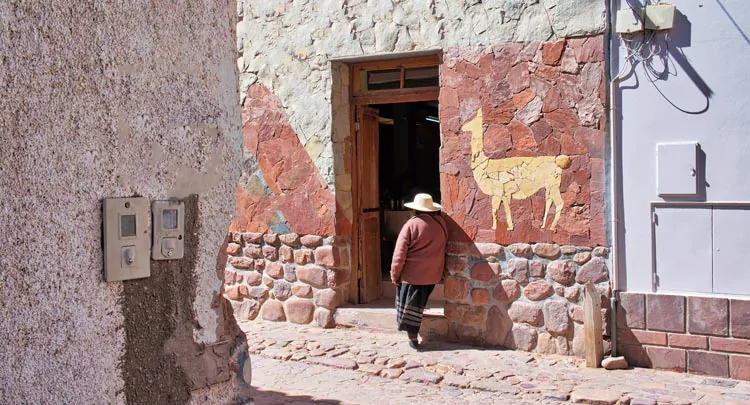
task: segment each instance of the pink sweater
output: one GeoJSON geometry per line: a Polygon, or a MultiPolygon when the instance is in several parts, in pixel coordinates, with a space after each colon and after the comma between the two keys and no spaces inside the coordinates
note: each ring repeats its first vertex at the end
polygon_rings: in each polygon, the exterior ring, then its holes
{"type": "Polygon", "coordinates": [[[441,280],[444,269],[444,258],[447,239],[447,227],[445,221],[441,216],[417,215],[408,220],[401,230],[397,240],[391,266],[391,278],[413,285],[425,285],[436,284],[441,280]]]}

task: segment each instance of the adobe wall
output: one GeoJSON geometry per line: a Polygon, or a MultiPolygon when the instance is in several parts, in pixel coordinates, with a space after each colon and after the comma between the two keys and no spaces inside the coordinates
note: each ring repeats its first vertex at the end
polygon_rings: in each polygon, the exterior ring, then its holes
{"type": "Polygon", "coordinates": [[[2,403],[223,403],[234,396],[250,397],[236,370],[249,365],[245,362],[230,369],[231,357],[237,354],[231,330],[233,321],[217,298],[222,281],[217,259],[235,203],[232,198],[241,165],[241,132],[234,47],[235,8],[233,2],[189,0],[176,5],[143,1],[95,3],[80,7],[77,3],[34,1],[0,3],[0,112],[0,236],[0,374],[2,403]],[[137,195],[151,199],[184,198],[186,203],[185,259],[151,263],[151,277],[142,280],[110,283],[103,282],[102,243],[102,199],[137,195]]]}
{"type": "Polygon", "coordinates": [[[229,245],[224,296],[231,296],[238,319],[270,319],[329,325],[320,314],[331,311],[330,302],[345,302],[352,273],[352,150],[349,127],[349,73],[345,63],[329,61],[333,58],[442,49],[440,108],[441,132],[441,188],[446,216],[451,227],[450,277],[446,286],[446,315],[452,323],[452,337],[482,344],[572,354],[580,317],[580,283],[590,278],[608,298],[609,282],[604,193],[604,41],[605,1],[397,2],[372,0],[338,3],[279,2],[272,4],[250,1],[237,2],[243,18],[238,27],[240,86],[243,97],[244,171],[236,192],[238,210],[231,228],[236,245],[229,245]],[[319,263],[312,249],[294,241],[301,235],[317,236],[340,256],[336,264],[319,263]],[[333,286],[301,280],[300,269],[313,269],[316,274],[336,277],[333,286]],[[516,290],[512,299],[503,298],[503,286],[516,290]],[[334,291],[337,297],[323,305],[317,294],[330,296],[334,291]],[[507,216],[500,200],[507,200],[512,215],[507,216]],[[298,255],[312,259],[297,263],[298,255]],[[518,252],[517,243],[528,244],[518,252]]]}

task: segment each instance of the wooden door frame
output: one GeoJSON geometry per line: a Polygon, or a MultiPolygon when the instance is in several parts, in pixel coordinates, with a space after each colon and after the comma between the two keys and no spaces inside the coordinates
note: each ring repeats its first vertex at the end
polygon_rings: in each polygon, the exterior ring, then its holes
{"type": "Polygon", "coordinates": [[[430,87],[384,90],[361,92],[359,72],[363,70],[373,70],[402,68],[402,86],[403,84],[403,70],[407,67],[441,66],[442,62],[440,54],[414,58],[406,58],[368,62],[349,64],[349,70],[350,74],[349,115],[351,147],[351,162],[352,223],[352,236],[351,240],[352,266],[350,281],[350,300],[352,304],[359,304],[360,300],[359,288],[360,272],[359,254],[360,232],[359,220],[361,203],[360,202],[359,159],[358,131],[356,127],[357,107],[375,104],[392,104],[431,101],[438,101],[440,86],[430,87]]]}

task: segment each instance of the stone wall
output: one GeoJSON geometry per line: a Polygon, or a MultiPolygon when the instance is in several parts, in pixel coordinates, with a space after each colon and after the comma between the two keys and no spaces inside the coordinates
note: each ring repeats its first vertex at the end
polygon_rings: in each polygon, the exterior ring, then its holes
{"type": "Polygon", "coordinates": [[[449,320],[452,339],[496,347],[504,347],[547,354],[584,355],[583,330],[583,284],[591,280],[602,299],[603,336],[609,337],[609,300],[610,296],[608,248],[600,247],[594,248],[540,243],[532,245],[521,243],[504,246],[491,243],[473,244],[450,242],[446,263],[448,275],[445,281],[445,316],[449,320]]]}
{"type": "MultiPolygon", "coordinates": [[[[441,162],[442,198],[453,241],[467,245],[479,243],[550,242],[588,247],[565,255],[566,260],[577,254],[580,259],[599,245],[606,245],[604,213],[604,72],[603,51],[604,1],[411,2],[369,1],[315,3],[284,1],[273,3],[239,1],[238,62],[243,99],[244,171],[236,193],[238,210],[231,228],[236,241],[228,247],[225,295],[232,299],[238,319],[291,319],[286,308],[294,309],[294,321],[310,323],[314,315],[334,308],[314,308],[308,291],[318,294],[327,288],[307,284],[292,276],[294,268],[315,268],[317,272],[337,270],[343,280],[351,278],[350,266],[293,263],[305,246],[264,242],[261,234],[334,236],[342,261],[351,261],[352,212],[351,173],[353,151],[348,126],[349,71],[343,63],[330,63],[330,57],[370,55],[390,52],[442,49],[440,111],[442,133],[441,162]],[[483,186],[483,177],[476,174],[472,134],[461,128],[483,111],[485,120],[478,127],[479,150],[489,159],[520,158],[523,164],[507,172],[522,170],[530,180],[539,164],[549,166],[542,180],[513,181],[529,195],[508,193],[511,218],[492,201],[497,194],[483,186]],[[263,249],[291,252],[290,261],[264,256],[263,249]],[[293,286],[306,293],[301,298],[290,291],[293,286]],[[512,220],[516,225],[512,231],[504,225],[512,220]],[[568,159],[554,166],[555,159],[568,159]],[[304,307],[298,317],[295,307],[304,307]]],[[[505,324],[494,322],[499,310],[506,318],[512,300],[504,303],[489,298],[502,277],[502,271],[486,281],[471,278],[482,270],[468,267],[453,275],[449,287],[477,284],[477,303],[453,290],[447,315],[458,329],[463,308],[471,306],[492,329],[505,324]]],[[[534,298],[533,288],[564,290],[561,283],[537,274],[530,287],[519,283],[534,298]]],[[[573,345],[575,326],[565,317],[569,330],[551,326],[567,347],[573,345]]],[[[539,305],[561,309],[581,302],[544,297],[539,305]]],[[[600,265],[605,276],[599,288],[604,289],[608,278],[604,259],[596,258],[586,269],[600,265]]],[[[335,288],[340,302],[349,299],[345,281],[335,288]]],[[[541,340],[550,335],[537,320],[541,340]]],[[[506,344],[506,336],[481,343],[506,344]]],[[[532,330],[519,321],[517,333],[532,330]]],[[[533,266],[545,265],[551,259],[538,259],[533,266]]],[[[537,346],[528,344],[511,346],[532,350],[537,346]]],[[[554,266],[580,267],[568,261],[554,266]]],[[[465,259],[472,265],[485,259],[465,259]]],[[[328,327],[327,318],[316,323],[328,327]]]]}
{"type": "Polygon", "coordinates": [[[606,244],[604,147],[606,116],[604,106],[606,94],[603,55],[604,45],[602,35],[551,42],[495,45],[491,47],[452,48],[445,51],[441,71],[440,114],[442,136],[441,157],[441,188],[445,210],[448,215],[452,240],[508,244],[518,242],[551,242],[595,247],[606,244]]]}
{"type": "Polygon", "coordinates": [[[333,237],[325,238],[319,235],[275,234],[233,232],[226,248],[228,259],[224,274],[224,296],[230,300],[238,321],[249,321],[258,318],[269,321],[287,321],[300,324],[313,323],[326,329],[335,325],[333,314],[340,303],[348,297],[350,268],[349,263],[349,246],[333,237]]]}
{"type": "Polygon", "coordinates": [[[604,149],[606,116],[604,107],[605,89],[602,35],[546,42],[517,43],[445,49],[441,69],[440,114],[442,136],[441,157],[441,198],[449,225],[451,245],[447,262],[449,276],[445,283],[446,315],[451,325],[452,338],[487,345],[550,353],[583,355],[582,283],[592,280],[602,297],[603,335],[608,336],[610,287],[606,243],[604,149]]]}
{"type": "Polygon", "coordinates": [[[250,85],[257,83],[270,90],[280,101],[289,118],[289,125],[330,189],[346,188],[351,178],[335,175],[335,159],[343,161],[343,149],[335,150],[332,141],[332,126],[331,93],[338,91],[332,86],[336,78],[332,73],[330,58],[400,52],[513,42],[545,41],[568,37],[602,33],[605,27],[605,0],[552,0],[536,1],[516,0],[494,1],[443,1],[421,0],[396,2],[389,0],[325,1],[306,1],[286,0],[270,2],[257,0],[238,0],[237,9],[240,20],[237,30],[237,50],[240,55],[237,62],[240,72],[240,94],[244,98],[250,85]]]}
{"type": "MultiPolygon", "coordinates": [[[[334,235],[334,216],[335,212],[334,195],[314,164],[308,152],[298,139],[289,123],[288,117],[279,99],[261,84],[254,84],[248,88],[242,112],[244,145],[243,149],[244,167],[236,191],[237,212],[230,228],[231,231],[286,233],[293,232],[304,234],[334,235]]],[[[341,223],[338,228],[347,229],[351,224],[341,223]]]]}
{"type": "Polygon", "coordinates": [[[750,380],[750,301],[737,299],[621,292],[619,296],[618,317],[618,349],[632,365],[736,379],[750,380]]]}

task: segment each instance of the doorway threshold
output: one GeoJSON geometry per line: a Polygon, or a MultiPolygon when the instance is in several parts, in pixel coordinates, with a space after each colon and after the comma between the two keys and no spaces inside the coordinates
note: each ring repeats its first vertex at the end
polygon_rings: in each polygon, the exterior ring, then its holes
{"type": "MultiPolygon", "coordinates": [[[[396,324],[396,314],[394,298],[385,296],[378,300],[368,304],[341,306],[335,311],[335,320],[337,325],[347,327],[370,328],[383,331],[398,332],[396,324]]],[[[428,303],[423,315],[423,319],[420,334],[423,338],[440,339],[448,336],[449,324],[444,315],[444,301],[441,293],[439,297],[434,296],[428,303]]]]}

